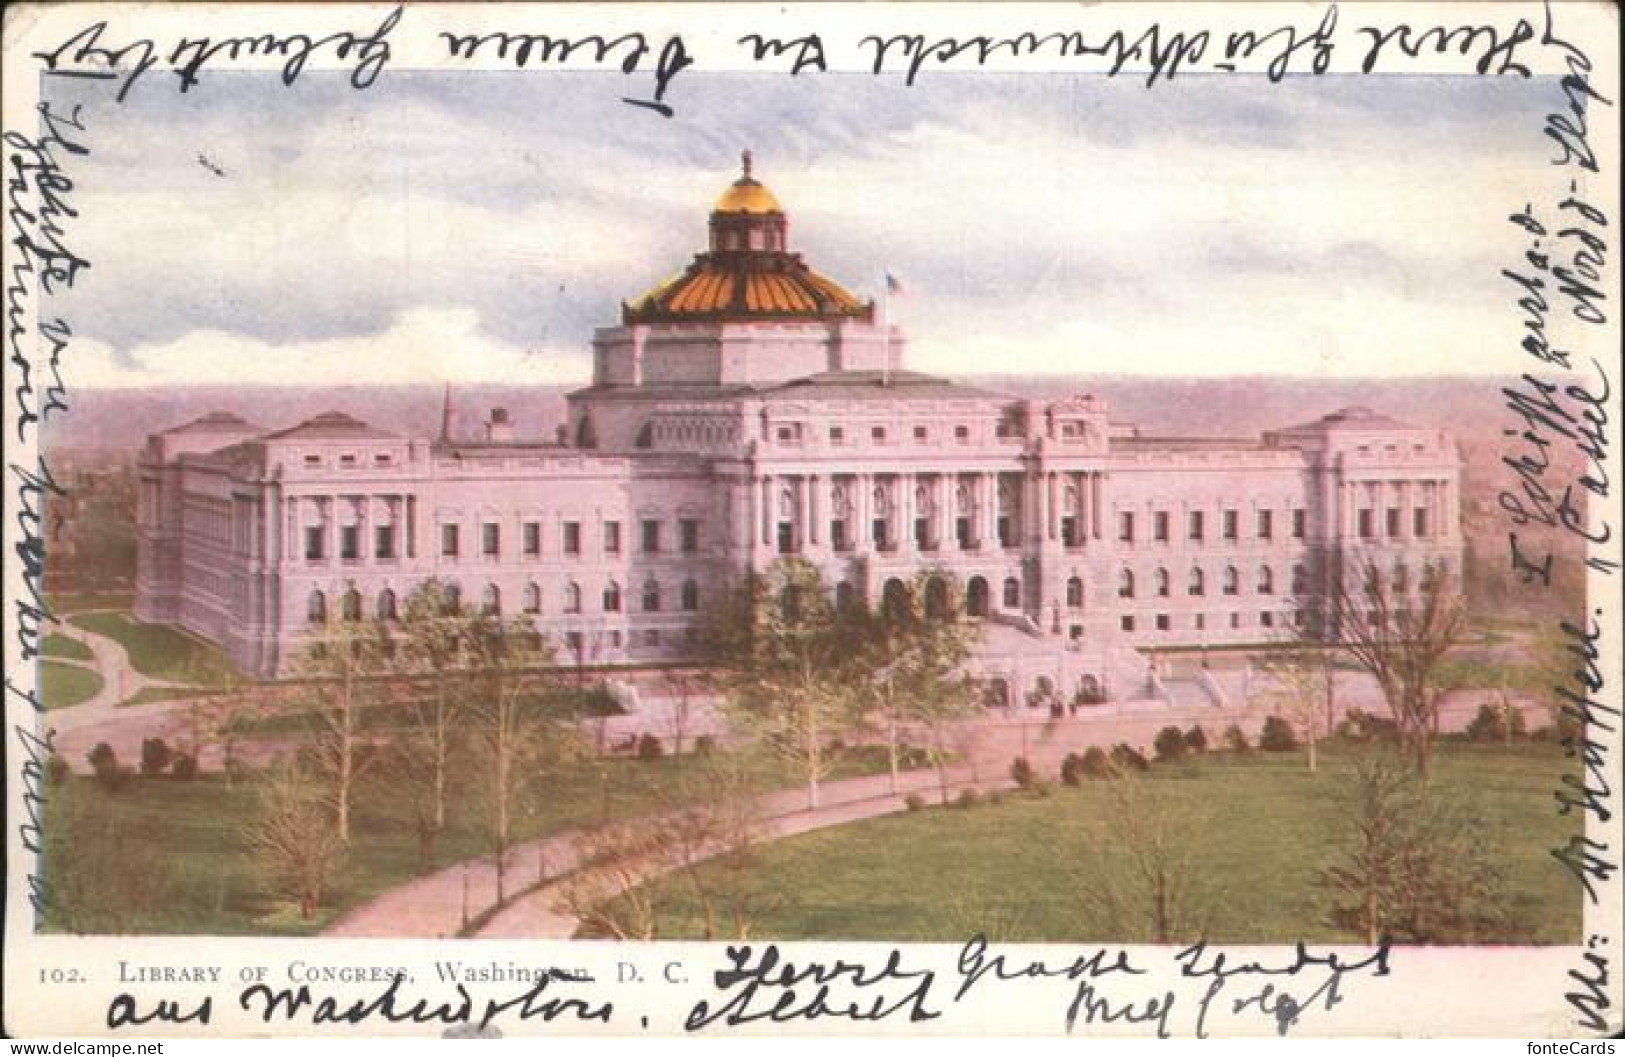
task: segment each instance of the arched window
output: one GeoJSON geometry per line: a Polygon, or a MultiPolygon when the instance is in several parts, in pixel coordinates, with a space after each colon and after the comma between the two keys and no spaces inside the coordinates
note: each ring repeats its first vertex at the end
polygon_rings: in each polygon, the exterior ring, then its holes
{"type": "Polygon", "coordinates": [[[1409,588],[1409,575],[1407,566],[1402,561],[1395,564],[1392,576],[1392,588],[1394,592],[1404,594],[1409,588]]]}
{"type": "Polygon", "coordinates": [[[376,611],[379,620],[392,621],[398,618],[397,598],[393,590],[385,589],[377,596],[376,611]]]}
{"type": "Polygon", "coordinates": [[[933,576],[927,581],[925,593],[925,614],[928,619],[939,620],[946,619],[949,615],[949,602],[947,586],[946,582],[940,577],[933,576]]]}
{"type": "Polygon", "coordinates": [[[699,607],[699,590],[697,582],[692,579],[684,580],[681,590],[681,606],[684,611],[691,612],[697,611],[699,607]]]}
{"type": "Polygon", "coordinates": [[[1273,570],[1269,565],[1261,566],[1258,573],[1258,593],[1265,595],[1274,594],[1274,583],[1273,570]]]}
{"type": "Polygon", "coordinates": [[[564,596],[564,609],[566,613],[580,613],[582,609],[582,593],[579,585],[573,581],[566,585],[564,596]]]}
{"type": "Polygon", "coordinates": [[[835,587],[835,605],[838,613],[849,613],[856,604],[855,590],[849,581],[839,581],[835,587]]]}
{"type": "Polygon", "coordinates": [[[327,605],[325,595],[319,590],[311,592],[307,605],[307,620],[313,624],[325,624],[327,620],[327,605]]]}
{"type": "Polygon", "coordinates": [[[1201,596],[1205,594],[1205,575],[1201,567],[1192,567],[1188,580],[1188,594],[1192,596],[1201,596]]]}
{"type": "Polygon", "coordinates": [[[986,579],[980,576],[973,576],[967,586],[966,608],[969,616],[978,618],[987,616],[989,601],[989,588],[986,579]]]}
{"type": "Polygon", "coordinates": [[[1133,598],[1135,594],[1134,572],[1126,567],[1120,570],[1118,581],[1118,595],[1122,598],[1133,598]]]}
{"type": "Polygon", "coordinates": [[[1082,578],[1073,575],[1066,582],[1066,601],[1069,608],[1077,609],[1082,608],[1084,588],[1082,578]]]}
{"type": "Polygon", "coordinates": [[[1013,577],[1005,579],[1003,586],[1003,608],[1012,609],[1019,608],[1021,604],[1021,593],[1019,581],[1013,577]]]}
{"type": "Polygon", "coordinates": [[[1154,574],[1154,582],[1155,592],[1158,597],[1167,597],[1170,593],[1170,576],[1166,569],[1159,567],[1154,574]]]}
{"type": "Polygon", "coordinates": [[[1308,573],[1307,569],[1302,563],[1293,565],[1291,586],[1292,594],[1300,597],[1306,595],[1309,591],[1308,573]]]}
{"type": "Polygon", "coordinates": [[[344,621],[352,622],[361,620],[362,608],[362,601],[360,593],[352,588],[342,596],[341,605],[341,616],[344,621]]]}
{"type": "Polygon", "coordinates": [[[443,609],[443,616],[455,616],[461,612],[461,595],[460,586],[454,583],[445,584],[442,595],[443,609]]]}
{"type": "Polygon", "coordinates": [[[612,580],[603,590],[603,611],[608,612],[621,612],[621,593],[618,584],[612,580]]]}
{"type": "Polygon", "coordinates": [[[661,590],[658,581],[651,579],[644,584],[642,592],[642,602],[643,610],[647,612],[658,612],[661,607],[661,590]]]}
{"type": "Polygon", "coordinates": [[[482,614],[493,617],[501,615],[501,608],[500,589],[494,584],[487,584],[482,593],[481,608],[482,614]]]}
{"type": "Polygon", "coordinates": [[[884,584],[882,594],[882,615],[895,619],[906,615],[910,608],[908,590],[901,580],[891,577],[884,584]]]}
{"type": "Polygon", "coordinates": [[[534,583],[527,583],[522,592],[522,609],[525,614],[538,614],[541,610],[541,592],[539,586],[534,583]]]}
{"type": "Polygon", "coordinates": [[[1224,595],[1236,595],[1239,591],[1239,572],[1234,566],[1227,566],[1223,574],[1222,589],[1224,595]]]}

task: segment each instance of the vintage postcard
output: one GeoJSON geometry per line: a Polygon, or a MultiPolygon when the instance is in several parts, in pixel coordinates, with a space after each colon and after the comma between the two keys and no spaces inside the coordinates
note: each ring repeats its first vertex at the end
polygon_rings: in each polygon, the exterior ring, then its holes
{"type": "Polygon", "coordinates": [[[1619,11],[1608,3],[1354,4],[39,4],[5,10],[4,618],[6,841],[4,1029],[16,1036],[867,1035],[1606,1037],[1622,1025],[1619,11]]]}

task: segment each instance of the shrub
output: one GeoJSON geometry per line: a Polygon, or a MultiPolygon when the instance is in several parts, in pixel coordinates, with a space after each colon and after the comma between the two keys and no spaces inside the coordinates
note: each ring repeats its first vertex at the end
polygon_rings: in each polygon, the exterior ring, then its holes
{"type": "Polygon", "coordinates": [[[649,761],[658,759],[662,756],[664,751],[660,739],[653,734],[643,733],[638,738],[636,748],[636,755],[639,760],[649,761]]]}
{"type": "Polygon", "coordinates": [[[1053,785],[1049,780],[1042,778],[1038,778],[1033,781],[1028,791],[1034,796],[1038,798],[1046,798],[1050,796],[1053,790],[1053,785]]]}
{"type": "Polygon", "coordinates": [[[1063,760],[1060,771],[1061,782],[1070,787],[1076,787],[1080,785],[1084,775],[1084,762],[1082,757],[1075,753],[1068,753],[1063,760]]]}
{"type": "Polygon", "coordinates": [[[195,757],[187,753],[182,752],[175,755],[174,759],[171,765],[171,775],[178,780],[191,780],[197,777],[198,771],[198,764],[195,757]]]}
{"type": "Polygon", "coordinates": [[[1251,746],[1246,735],[1238,725],[1232,724],[1226,728],[1223,736],[1225,747],[1233,753],[1243,754],[1251,751],[1251,746]]]}
{"type": "Polygon", "coordinates": [[[1298,747],[1297,739],[1291,725],[1280,716],[1271,716],[1266,719],[1259,738],[1259,749],[1271,752],[1292,751],[1298,747]]]}
{"type": "Polygon", "coordinates": [[[1396,743],[1400,740],[1397,725],[1393,720],[1373,715],[1357,708],[1351,708],[1337,727],[1335,733],[1338,739],[1362,744],[1375,742],[1396,743]]]}
{"type": "Polygon", "coordinates": [[[1154,739],[1154,750],[1156,759],[1160,762],[1176,762],[1184,756],[1186,749],[1184,733],[1177,726],[1167,726],[1160,730],[1154,739]]]}
{"type": "Polygon", "coordinates": [[[1018,788],[1025,790],[1031,787],[1035,779],[1035,773],[1029,761],[1024,757],[1017,757],[1013,760],[1010,770],[1011,776],[1018,788]]]}
{"type": "Polygon", "coordinates": [[[1521,739],[1527,735],[1525,718],[1521,709],[1511,708],[1504,711],[1486,702],[1481,706],[1474,718],[1468,725],[1465,732],[1469,741],[1494,743],[1508,739],[1510,726],[1510,737],[1521,739]]]}
{"type": "Polygon", "coordinates": [[[910,793],[905,798],[905,805],[908,811],[913,812],[918,812],[924,810],[926,803],[923,797],[916,793],[910,793]]]}
{"type": "Polygon", "coordinates": [[[106,741],[97,743],[87,755],[87,760],[95,771],[99,773],[105,769],[117,768],[117,755],[106,741]]]}
{"type": "Polygon", "coordinates": [[[969,809],[978,806],[981,802],[981,795],[973,788],[966,788],[960,792],[954,802],[956,807],[963,809],[969,809]]]}
{"type": "Polygon", "coordinates": [[[1110,762],[1120,770],[1127,770],[1146,771],[1150,765],[1143,754],[1126,743],[1118,743],[1110,752],[1110,762]]]}
{"type": "Polygon", "coordinates": [[[162,738],[154,738],[143,739],[141,746],[140,772],[144,776],[151,777],[160,775],[170,766],[174,755],[162,738]]]}
{"type": "Polygon", "coordinates": [[[1081,767],[1083,775],[1090,778],[1097,779],[1110,777],[1111,771],[1111,762],[1105,750],[1097,746],[1092,746],[1086,749],[1081,759],[1081,767]]]}
{"type": "Polygon", "coordinates": [[[1199,725],[1195,725],[1184,734],[1186,748],[1192,753],[1201,754],[1206,753],[1209,747],[1207,735],[1203,728],[1199,725]]]}
{"type": "Polygon", "coordinates": [[[52,785],[61,785],[68,776],[70,768],[68,762],[59,754],[53,751],[47,759],[45,765],[45,776],[48,783],[52,785]]]}
{"type": "Polygon", "coordinates": [[[716,744],[713,735],[701,735],[693,742],[693,755],[700,757],[709,757],[715,753],[716,744]]]}

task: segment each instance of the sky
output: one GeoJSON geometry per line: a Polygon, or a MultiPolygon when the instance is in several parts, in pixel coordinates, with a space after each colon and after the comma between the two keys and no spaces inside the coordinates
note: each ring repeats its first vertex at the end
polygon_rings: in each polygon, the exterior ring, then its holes
{"type": "Polygon", "coordinates": [[[93,268],[56,307],[80,335],[64,373],[73,387],[195,384],[586,383],[593,328],[617,323],[620,305],[681,270],[704,245],[710,204],[736,175],[742,147],[790,214],[792,249],[862,297],[875,297],[888,270],[905,285],[887,311],[910,336],[909,366],[936,373],[1132,373],[1168,377],[1255,373],[1343,377],[1504,372],[1518,319],[1501,268],[1516,262],[1520,234],[1505,222],[1546,164],[1540,126],[1550,91],[1514,78],[1338,77],[1287,80],[1193,75],[1154,86],[1097,76],[938,74],[909,89],[865,76],[685,73],[672,88],[673,119],[619,102],[626,86],[616,75],[574,72],[412,73],[391,70],[365,93],[335,76],[307,74],[290,90],[265,73],[217,73],[183,96],[155,80],[139,84],[122,107],[97,97],[86,104],[89,156],[71,160],[79,218],[70,238],[93,268]]]}

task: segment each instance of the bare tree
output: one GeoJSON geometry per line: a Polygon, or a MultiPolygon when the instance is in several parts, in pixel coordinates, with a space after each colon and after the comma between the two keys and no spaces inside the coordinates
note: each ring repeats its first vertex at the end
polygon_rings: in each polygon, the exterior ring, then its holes
{"type": "Polygon", "coordinates": [[[248,829],[247,842],[251,855],[275,889],[293,894],[299,902],[301,918],[313,918],[330,880],[342,861],[345,845],[335,825],[331,802],[318,776],[312,775],[294,759],[268,769],[259,791],[259,813],[248,829]]]}
{"type": "Polygon", "coordinates": [[[456,611],[452,593],[444,582],[431,578],[412,593],[402,608],[402,619],[393,668],[410,680],[411,690],[403,712],[409,724],[397,742],[394,756],[402,781],[418,788],[411,790],[413,804],[423,810],[418,813],[419,840],[426,859],[431,857],[435,839],[446,828],[451,756],[466,699],[454,689],[466,660],[462,646],[466,624],[456,611]]]}
{"type": "Polygon", "coordinates": [[[1431,563],[1415,578],[1404,564],[1387,571],[1369,556],[1354,562],[1352,568],[1332,577],[1325,596],[1331,625],[1327,630],[1355,662],[1375,678],[1420,776],[1427,777],[1431,769],[1432,742],[1436,732],[1442,661],[1462,636],[1465,620],[1462,599],[1446,569],[1431,563]]]}

